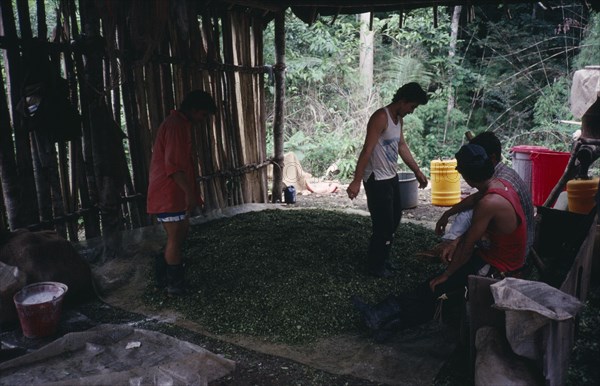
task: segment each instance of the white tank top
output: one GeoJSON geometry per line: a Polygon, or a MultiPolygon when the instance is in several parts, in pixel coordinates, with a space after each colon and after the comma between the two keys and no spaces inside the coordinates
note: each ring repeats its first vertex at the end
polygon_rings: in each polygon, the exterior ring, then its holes
{"type": "Polygon", "coordinates": [[[375,180],[383,180],[392,178],[397,176],[397,171],[398,149],[402,127],[401,129],[400,119],[396,125],[390,115],[387,107],[384,107],[387,117],[387,127],[382,133],[377,143],[374,148],[364,173],[363,180],[367,181],[373,172],[375,180]]]}

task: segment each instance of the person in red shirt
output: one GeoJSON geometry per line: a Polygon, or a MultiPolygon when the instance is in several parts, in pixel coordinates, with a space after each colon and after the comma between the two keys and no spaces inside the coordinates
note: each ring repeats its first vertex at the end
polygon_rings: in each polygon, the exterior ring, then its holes
{"type": "Polygon", "coordinates": [[[180,295],[185,293],[184,269],[181,249],[189,229],[189,217],[198,205],[203,205],[196,182],[196,166],[194,162],[192,143],[192,125],[205,121],[209,115],[216,112],[215,102],[209,94],[200,90],[195,90],[186,95],[178,110],[172,110],[170,114],[160,125],[152,151],[147,199],[147,212],[156,216],[157,221],[162,223],[167,235],[167,241],[164,251],[164,256],[157,256],[156,273],[157,287],[162,288],[166,286],[167,293],[171,295],[180,295]]]}
{"type": "Polygon", "coordinates": [[[526,218],[523,212],[518,195],[510,183],[494,176],[494,165],[483,148],[475,144],[469,144],[461,147],[456,155],[458,171],[469,185],[477,189],[482,195],[481,199],[475,204],[471,224],[452,255],[446,259],[447,266],[445,270],[434,277],[428,279],[412,291],[398,295],[390,295],[376,305],[369,305],[356,296],[351,299],[356,309],[360,312],[364,322],[373,332],[375,340],[382,341],[386,339],[397,329],[411,327],[428,321],[434,316],[437,300],[450,293],[463,292],[469,275],[480,275],[499,278],[519,275],[524,265],[527,242],[526,218]]]}

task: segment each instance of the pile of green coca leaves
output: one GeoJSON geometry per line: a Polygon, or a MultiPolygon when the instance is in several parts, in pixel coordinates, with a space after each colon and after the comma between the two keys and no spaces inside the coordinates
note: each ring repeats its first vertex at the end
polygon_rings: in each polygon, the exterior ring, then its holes
{"type": "Polygon", "coordinates": [[[371,302],[378,301],[388,294],[409,290],[441,269],[440,265],[431,263],[414,256],[416,252],[430,248],[440,241],[433,231],[412,223],[402,223],[396,233],[391,256],[392,262],[400,268],[392,278],[376,278],[365,274],[366,252],[371,231],[370,217],[325,210],[269,210],[244,214],[192,227],[184,249],[189,295],[179,298],[172,298],[148,291],[145,299],[148,304],[159,308],[170,307],[216,334],[239,334],[259,337],[271,342],[304,343],[320,338],[356,332],[361,328],[358,315],[350,303],[350,297],[356,294],[371,302]]]}

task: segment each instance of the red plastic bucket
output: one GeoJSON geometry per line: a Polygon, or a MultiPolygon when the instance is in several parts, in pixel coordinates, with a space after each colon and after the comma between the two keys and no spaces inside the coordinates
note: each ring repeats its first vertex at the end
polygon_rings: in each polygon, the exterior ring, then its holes
{"type": "Polygon", "coordinates": [[[545,150],[539,151],[535,150],[530,153],[532,164],[532,179],[531,183],[533,204],[537,206],[542,206],[548,197],[552,190],[563,174],[570,158],[570,153],[545,150]]]}
{"type": "Polygon", "coordinates": [[[512,167],[523,180],[531,193],[532,191],[532,180],[531,176],[532,172],[532,162],[530,157],[532,152],[547,151],[551,151],[547,147],[527,145],[519,145],[511,148],[512,167]]]}
{"type": "Polygon", "coordinates": [[[63,300],[68,288],[65,284],[57,282],[38,282],[24,287],[15,294],[13,298],[23,333],[23,335],[29,338],[39,338],[52,335],[57,331],[61,313],[63,300]]]}

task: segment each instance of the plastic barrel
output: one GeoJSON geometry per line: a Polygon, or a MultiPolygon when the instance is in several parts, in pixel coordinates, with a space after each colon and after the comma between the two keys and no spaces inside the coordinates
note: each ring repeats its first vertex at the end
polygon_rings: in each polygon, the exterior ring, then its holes
{"type": "MultiPolygon", "coordinates": [[[[570,157],[570,152],[562,152],[543,150],[539,151],[535,150],[531,152],[530,157],[532,161],[532,171],[531,175],[532,179],[531,189],[533,204],[537,206],[542,206],[554,187],[563,175],[570,157]]],[[[550,203],[551,207],[554,203],[550,203]]]]}
{"type": "Polygon", "coordinates": [[[567,182],[568,211],[581,214],[589,214],[596,204],[595,197],[600,179],[596,178],[587,180],[579,179],[574,179],[567,182]]]}
{"type": "Polygon", "coordinates": [[[514,146],[511,150],[512,167],[523,180],[531,193],[532,189],[532,183],[531,179],[532,167],[532,162],[530,157],[532,152],[537,151],[549,151],[549,149],[545,147],[541,146],[520,145],[518,146],[514,146]]]}
{"type": "Polygon", "coordinates": [[[29,338],[37,338],[46,337],[54,334],[58,328],[62,307],[63,300],[68,288],[65,284],[57,282],[40,282],[25,286],[18,292],[13,297],[23,334],[25,336],[29,338]]]}
{"type": "Polygon", "coordinates": [[[457,162],[455,158],[451,160],[432,160],[430,164],[431,178],[431,201],[434,206],[452,206],[460,201],[460,175],[456,169],[457,162]]]}
{"type": "Polygon", "coordinates": [[[401,208],[406,209],[415,208],[418,204],[418,183],[415,176],[413,172],[399,172],[398,175],[400,191],[401,201],[401,208]]]}

